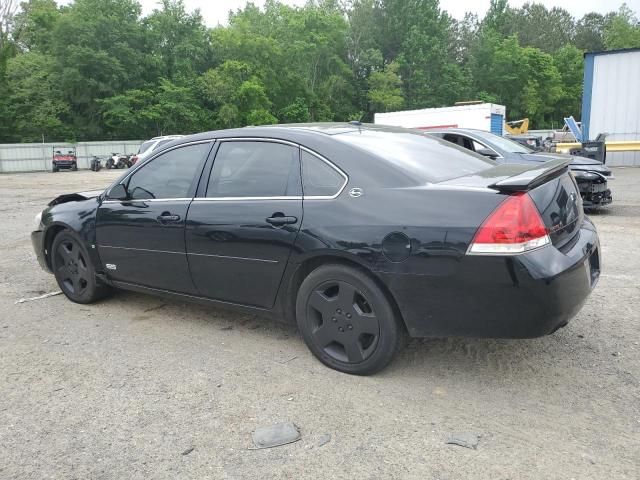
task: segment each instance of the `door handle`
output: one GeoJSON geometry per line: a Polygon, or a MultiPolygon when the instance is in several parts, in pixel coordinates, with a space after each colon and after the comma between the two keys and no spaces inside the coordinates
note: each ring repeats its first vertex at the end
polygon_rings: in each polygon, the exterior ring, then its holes
{"type": "Polygon", "coordinates": [[[293,216],[286,216],[279,212],[274,214],[270,217],[266,218],[266,222],[274,226],[281,226],[289,224],[294,224],[298,221],[297,217],[293,216]]]}
{"type": "Polygon", "coordinates": [[[179,221],[181,217],[179,215],[175,215],[171,214],[168,212],[164,212],[156,218],[161,223],[168,223],[175,222],[179,221]]]}

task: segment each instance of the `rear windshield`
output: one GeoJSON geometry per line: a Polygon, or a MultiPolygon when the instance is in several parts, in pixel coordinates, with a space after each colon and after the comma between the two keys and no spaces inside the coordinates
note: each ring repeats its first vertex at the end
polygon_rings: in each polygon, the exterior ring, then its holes
{"type": "Polygon", "coordinates": [[[137,154],[141,154],[147,151],[156,141],[157,140],[152,140],[150,141],[144,142],[140,147],[137,153],[137,154]]]}
{"type": "Polygon", "coordinates": [[[336,136],[335,138],[383,158],[415,179],[423,182],[434,183],[476,173],[497,166],[496,162],[438,138],[421,133],[397,129],[399,130],[366,130],[356,131],[336,136]]]}

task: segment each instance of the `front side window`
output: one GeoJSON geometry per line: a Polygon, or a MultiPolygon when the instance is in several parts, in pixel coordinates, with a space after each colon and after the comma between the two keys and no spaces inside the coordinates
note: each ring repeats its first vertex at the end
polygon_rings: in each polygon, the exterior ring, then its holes
{"type": "Polygon", "coordinates": [[[177,148],[160,155],[134,173],[130,178],[127,186],[128,196],[132,199],[159,199],[186,198],[191,196],[190,191],[196,175],[200,173],[203,162],[210,148],[210,143],[203,143],[177,148]]]}
{"type": "Polygon", "coordinates": [[[319,158],[303,150],[301,154],[303,175],[303,190],[305,196],[315,196],[330,197],[336,195],[340,190],[346,181],[343,175],[334,168],[319,158]]]}
{"type": "Polygon", "coordinates": [[[301,191],[300,169],[298,155],[298,148],[283,144],[271,142],[251,141],[230,141],[221,143],[215,158],[206,193],[207,197],[268,197],[301,196],[301,191]]]}

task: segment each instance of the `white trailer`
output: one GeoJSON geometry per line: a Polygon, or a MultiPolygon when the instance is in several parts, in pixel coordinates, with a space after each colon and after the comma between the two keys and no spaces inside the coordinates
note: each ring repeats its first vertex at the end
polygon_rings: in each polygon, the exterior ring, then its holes
{"type": "Polygon", "coordinates": [[[387,125],[426,130],[436,128],[471,128],[491,132],[502,136],[506,113],[505,106],[487,103],[482,103],[440,108],[431,108],[416,110],[381,113],[375,113],[374,120],[375,124],[387,125]]]}

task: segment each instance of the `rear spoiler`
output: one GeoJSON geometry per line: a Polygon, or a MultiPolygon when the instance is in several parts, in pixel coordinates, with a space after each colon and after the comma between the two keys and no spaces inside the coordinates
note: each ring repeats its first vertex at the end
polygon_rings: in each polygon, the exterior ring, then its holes
{"type": "Polygon", "coordinates": [[[505,192],[529,191],[547,182],[548,181],[561,175],[567,171],[570,160],[558,159],[543,163],[516,175],[508,177],[488,186],[490,188],[505,192]]]}

